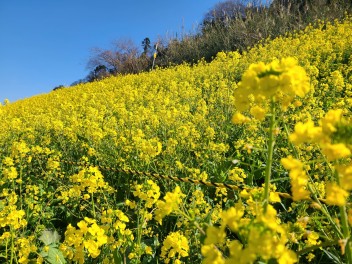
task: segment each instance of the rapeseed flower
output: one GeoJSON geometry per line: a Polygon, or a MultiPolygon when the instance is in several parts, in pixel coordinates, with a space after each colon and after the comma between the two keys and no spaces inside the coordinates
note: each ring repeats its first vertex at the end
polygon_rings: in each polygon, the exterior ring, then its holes
{"type": "Polygon", "coordinates": [[[291,189],[294,202],[295,201],[303,200],[305,199],[309,199],[310,192],[307,190],[308,178],[308,177],[305,171],[304,172],[304,167],[302,162],[296,159],[295,159],[291,156],[289,156],[289,157],[281,159],[281,163],[284,167],[285,169],[290,170],[289,175],[291,182],[291,189]]]}
{"type": "Polygon", "coordinates": [[[349,195],[349,193],[345,190],[335,183],[331,182],[328,182],[326,185],[326,203],[330,205],[344,206],[346,203],[347,198],[349,195]]]}
{"type": "Polygon", "coordinates": [[[180,260],[181,257],[185,257],[189,255],[188,250],[189,252],[189,247],[187,238],[184,236],[178,231],[177,232],[173,232],[168,235],[164,241],[161,250],[161,258],[164,259],[165,263],[169,263],[172,259],[180,260]]]}
{"type": "MultiPolygon", "coordinates": [[[[281,104],[284,111],[287,107],[287,104],[293,100],[295,96],[304,97],[309,92],[310,88],[309,79],[304,69],[298,65],[297,60],[291,57],[280,59],[280,61],[275,60],[269,64],[266,64],[262,62],[250,65],[247,71],[242,76],[242,78],[235,92],[235,105],[238,111],[242,112],[247,110],[251,105],[249,99],[251,97],[253,98],[253,102],[259,105],[263,104],[267,100],[275,99],[274,101],[280,98],[283,103],[281,104]]],[[[265,112],[259,106],[250,112],[261,120],[263,120],[265,112]]]]}
{"type": "Polygon", "coordinates": [[[345,190],[350,191],[352,190],[352,165],[351,163],[347,165],[341,165],[336,167],[340,180],[340,184],[342,185],[345,190]]]}
{"type": "Polygon", "coordinates": [[[339,143],[335,144],[325,143],[327,144],[322,144],[322,151],[323,153],[327,158],[330,161],[347,157],[351,155],[351,150],[343,143],[339,143]]]}
{"type": "Polygon", "coordinates": [[[182,201],[185,196],[182,192],[179,186],[176,186],[173,192],[167,192],[167,193],[164,197],[164,201],[160,200],[157,201],[156,204],[157,207],[154,214],[155,214],[155,220],[159,222],[159,224],[161,224],[164,217],[171,214],[173,212],[178,211],[180,210],[180,206],[182,203],[182,201]]]}
{"type": "Polygon", "coordinates": [[[203,245],[201,249],[201,252],[204,257],[203,264],[224,264],[226,263],[220,251],[212,244],[210,245],[203,245]]]}
{"type": "Polygon", "coordinates": [[[100,254],[102,246],[108,242],[108,238],[106,234],[104,229],[97,225],[96,220],[85,217],[84,219],[77,223],[78,230],[70,224],[68,226],[65,233],[65,239],[63,243],[60,247],[65,255],[74,261],[78,261],[80,263],[84,263],[85,250],[87,250],[89,256],[93,258],[97,258],[100,254]]]}
{"type": "Polygon", "coordinates": [[[204,242],[204,245],[216,244],[221,243],[223,242],[226,236],[226,233],[224,232],[224,228],[220,228],[213,226],[209,226],[206,231],[206,238],[204,242]]]}

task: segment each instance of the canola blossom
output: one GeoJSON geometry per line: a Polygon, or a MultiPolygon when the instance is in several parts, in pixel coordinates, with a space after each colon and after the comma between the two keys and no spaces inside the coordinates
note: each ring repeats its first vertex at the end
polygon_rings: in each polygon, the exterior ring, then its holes
{"type": "MultiPolygon", "coordinates": [[[[295,96],[303,97],[310,91],[310,82],[303,67],[297,65],[298,61],[291,57],[287,57],[279,61],[276,60],[268,64],[261,62],[250,65],[249,69],[244,73],[241,80],[238,84],[238,88],[235,92],[235,105],[237,110],[244,111],[250,107],[250,103],[262,105],[267,103],[271,100],[279,101],[281,104],[283,109],[286,109],[295,96]]],[[[251,114],[259,119],[263,119],[263,111],[259,107],[251,109],[251,114]]]]}
{"type": "Polygon", "coordinates": [[[352,224],[351,192],[352,188],[352,49],[352,18],[347,16],[344,20],[331,23],[319,22],[303,30],[262,42],[244,52],[220,52],[211,63],[201,61],[192,66],[186,64],[133,75],[117,76],[91,83],[81,84],[12,103],[7,100],[0,107],[0,263],[241,263],[277,263],[281,264],[330,262],[332,258],[345,263],[352,263],[351,228],[352,224]],[[169,176],[237,185],[236,191],[148,177],[153,173],[169,176]]]}

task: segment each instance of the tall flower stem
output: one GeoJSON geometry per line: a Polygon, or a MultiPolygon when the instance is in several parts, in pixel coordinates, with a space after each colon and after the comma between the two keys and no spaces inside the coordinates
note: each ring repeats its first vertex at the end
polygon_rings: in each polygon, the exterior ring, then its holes
{"type": "Polygon", "coordinates": [[[92,192],[91,197],[92,209],[93,217],[96,218],[95,204],[94,201],[94,195],[92,192]]]}
{"type": "Polygon", "coordinates": [[[352,264],[352,259],[351,240],[350,235],[351,235],[348,222],[346,211],[346,206],[340,206],[339,209],[340,209],[341,221],[342,228],[343,234],[345,239],[347,239],[346,243],[345,250],[346,263],[351,264],[352,264]]]}
{"type": "Polygon", "coordinates": [[[275,137],[274,132],[276,119],[275,112],[275,105],[273,100],[271,103],[270,126],[269,129],[269,135],[267,151],[267,157],[265,173],[265,179],[264,192],[263,201],[264,213],[266,213],[268,204],[269,202],[269,188],[271,176],[273,158],[273,154],[275,142],[275,137]]]}
{"type": "Polygon", "coordinates": [[[11,234],[11,255],[10,264],[12,264],[14,259],[14,250],[15,252],[14,243],[14,231],[12,227],[11,228],[10,230],[11,234]]]}
{"type": "MultiPolygon", "coordinates": [[[[351,239],[351,234],[348,221],[347,210],[346,206],[345,205],[343,206],[339,206],[342,231],[344,239],[346,239],[345,252],[346,263],[348,264],[352,264],[352,260],[351,239]]],[[[335,171],[334,175],[337,183],[341,187],[340,177],[339,176],[337,172],[335,171]]]]}

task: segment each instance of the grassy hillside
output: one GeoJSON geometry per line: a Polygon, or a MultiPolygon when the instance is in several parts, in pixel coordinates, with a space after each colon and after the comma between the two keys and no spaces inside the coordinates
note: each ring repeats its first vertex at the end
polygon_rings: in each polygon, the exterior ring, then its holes
{"type": "Polygon", "coordinates": [[[284,263],[338,261],[352,262],[351,246],[349,241],[352,218],[350,203],[351,157],[352,63],[352,19],[347,17],[343,22],[331,24],[322,23],[259,45],[241,55],[236,52],[220,53],[212,63],[199,62],[196,66],[183,65],[136,75],[119,76],[55,91],[0,107],[0,182],[1,190],[0,213],[0,260],[9,263],[45,262],[50,263],[223,263],[252,263],[256,261],[284,263]],[[233,190],[147,177],[146,172],[170,176],[237,185],[240,189],[233,190]],[[306,93],[297,92],[306,75],[309,80],[306,93]],[[268,96],[267,87],[274,90],[268,96]],[[249,106],[241,108],[246,100],[249,106]]]}

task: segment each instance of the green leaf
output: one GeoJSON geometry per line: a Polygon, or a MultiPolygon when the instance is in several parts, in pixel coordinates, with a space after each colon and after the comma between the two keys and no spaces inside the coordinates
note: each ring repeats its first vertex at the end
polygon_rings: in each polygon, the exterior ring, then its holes
{"type": "Polygon", "coordinates": [[[115,249],[115,251],[113,251],[114,263],[115,264],[123,264],[123,259],[121,255],[118,251],[118,249],[115,249]]]}
{"type": "Polygon", "coordinates": [[[39,238],[45,245],[49,245],[51,244],[58,243],[60,239],[60,236],[57,231],[44,230],[42,234],[39,238]]]}
{"type": "Polygon", "coordinates": [[[50,246],[49,248],[48,255],[46,259],[46,261],[50,263],[51,264],[65,264],[67,263],[61,251],[55,247],[50,246]]]}

